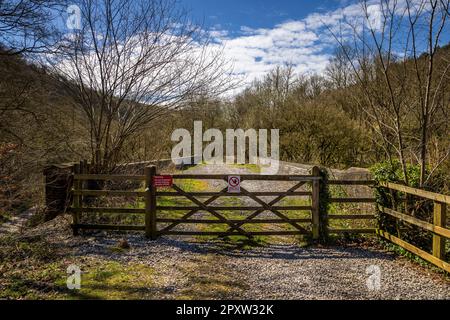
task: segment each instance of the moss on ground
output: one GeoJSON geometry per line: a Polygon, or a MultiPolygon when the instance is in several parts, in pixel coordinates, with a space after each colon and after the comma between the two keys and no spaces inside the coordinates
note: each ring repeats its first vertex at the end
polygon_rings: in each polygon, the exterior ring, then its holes
{"type": "MultiPolygon", "coordinates": [[[[61,253],[43,237],[1,237],[0,242],[0,294],[0,299],[152,299],[158,293],[154,281],[154,269],[145,265],[136,263],[121,263],[113,260],[113,258],[85,257],[77,257],[61,253]],[[81,290],[68,290],[67,285],[67,267],[72,264],[81,266],[81,290]]],[[[112,246],[113,255],[120,254],[121,250],[112,246]]]]}
{"type": "Polygon", "coordinates": [[[229,166],[240,169],[245,169],[251,173],[258,174],[262,173],[261,172],[261,168],[259,165],[253,164],[234,164],[229,166]]]}
{"type": "Polygon", "coordinates": [[[205,299],[232,298],[238,291],[247,289],[235,277],[232,271],[217,262],[217,255],[205,254],[179,264],[175,268],[188,280],[176,290],[161,281],[163,269],[158,271],[142,262],[125,262],[116,260],[124,250],[117,250],[113,247],[108,249],[114,250],[114,254],[88,255],[81,256],[60,252],[51,244],[41,237],[31,238],[10,238],[0,238],[0,256],[2,263],[0,267],[0,299],[29,299],[73,300],[84,299],[95,300],[100,299],[104,300],[155,299],[167,298],[178,299],[205,299]],[[71,265],[79,265],[81,270],[81,288],[72,290],[67,288],[67,281],[68,277],[67,268],[71,265]]]}
{"type": "Polygon", "coordinates": [[[220,261],[220,257],[213,255],[206,255],[197,258],[190,263],[186,263],[180,266],[180,271],[186,275],[189,285],[180,289],[176,294],[174,298],[178,300],[202,300],[233,299],[240,295],[239,293],[249,289],[248,285],[242,283],[240,279],[237,280],[233,270],[227,269],[220,261]]]}
{"type": "MultiPolygon", "coordinates": [[[[114,300],[125,300],[148,299],[154,298],[155,287],[154,284],[154,271],[151,267],[135,263],[126,264],[113,261],[93,260],[82,265],[88,266],[87,270],[82,270],[81,281],[81,288],[78,290],[70,290],[64,297],[68,299],[91,299],[114,300]]],[[[66,278],[62,277],[56,282],[58,286],[64,287],[66,284],[66,278]]]]}

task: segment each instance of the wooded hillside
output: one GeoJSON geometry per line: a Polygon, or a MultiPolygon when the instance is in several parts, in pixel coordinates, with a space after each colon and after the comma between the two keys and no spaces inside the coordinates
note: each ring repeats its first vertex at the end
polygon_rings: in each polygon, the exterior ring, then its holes
{"type": "MultiPolygon", "coordinates": [[[[4,48],[0,53],[0,192],[4,215],[14,207],[26,207],[23,202],[42,189],[42,169],[46,164],[85,160],[93,161],[98,172],[111,171],[120,163],[169,158],[172,147],[171,134],[177,127],[192,130],[194,120],[203,120],[203,129],[280,129],[281,160],[339,168],[368,167],[386,161],[397,171],[400,182],[448,193],[450,141],[449,129],[450,93],[449,87],[450,45],[440,48],[439,43],[446,21],[448,6],[415,13],[418,19],[433,17],[431,24],[422,28],[430,31],[429,44],[420,50],[415,41],[406,45],[404,56],[394,51],[389,43],[341,43],[336,36],[337,48],[324,75],[296,74],[292,65],[279,66],[246,88],[240,87],[236,96],[222,93],[237,86],[224,78],[226,72],[219,71],[225,64],[218,53],[210,61],[206,54],[197,57],[196,52],[204,50],[209,44],[208,40],[194,42],[202,33],[200,29],[187,23],[186,16],[169,1],[165,4],[142,4],[153,16],[143,14],[128,0],[123,7],[111,7],[129,27],[138,30],[141,37],[137,42],[127,42],[128,47],[119,46],[115,37],[99,40],[94,34],[105,25],[118,32],[125,26],[97,12],[90,2],[82,2],[82,11],[94,13],[79,32],[81,40],[65,39],[70,44],[57,51],[36,59],[36,48],[4,48]],[[151,46],[175,26],[174,21],[185,22],[187,26],[162,47],[151,46]],[[97,56],[84,49],[91,43],[97,44],[97,56]],[[159,75],[164,70],[170,70],[163,81],[156,76],[149,80],[148,74],[159,75]],[[130,52],[142,52],[137,63],[130,52]],[[103,69],[99,78],[97,67],[103,69]],[[160,31],[150,34],[146,30],[160,31]]],[[[399,19],[395,13],[391,18],[385,16],[384,29],[399,19]]],[[[413,13],[409,12],[411,34],[416,34],[413,13]]],[[[44,16],[39,16],[39,22],[45,24],[44,16]]]]}

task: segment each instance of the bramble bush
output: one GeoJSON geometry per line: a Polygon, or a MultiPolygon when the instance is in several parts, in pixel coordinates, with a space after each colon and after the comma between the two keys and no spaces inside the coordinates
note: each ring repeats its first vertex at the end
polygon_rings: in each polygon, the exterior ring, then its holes
{"type": "MultiPolygon", "coordinates": [[[[433,222],[433,202],[429,200],[400,192],[380,187],[377,187],[375,193],[377,204],[404,213],[409,214],[421,220],[429,222],[433,222]]],[[[386,231],[424,250],[430,252],[432,247],[432,234],[419,227],[404,222],[400,222],[395,218],[378,211],[377,218],[378,228],[386,231]]],[[[379,163],[370,168],[376,182],[390,182],[400,184],[404,184],[404,177],[400,162],[396,161],[392,163],[388,162],[379,163]]],[[[407,165],[407,171],[410,187],[419,188],[420,182],[420,165],[407,165]]],[[[436,174],[426,190],[437,192],[441,192],[444,185],[445,180],[441,174],[436,174]]]]}

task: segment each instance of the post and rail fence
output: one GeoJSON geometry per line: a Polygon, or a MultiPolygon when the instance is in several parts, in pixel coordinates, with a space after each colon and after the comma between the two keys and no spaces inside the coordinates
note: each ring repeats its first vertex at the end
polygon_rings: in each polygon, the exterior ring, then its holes
{"type": "MultiPolygon", "coordinates": [[[[450,230],[446,228],[446,205],[450,203],[450,197],[443,195],[391,183],[378,184],[373,180],[331,180],[323,181],[318,167],[314,167],[310,175],[240,175],[240,181],[267,181],[290,182],[295,184],[286,191],[249,191],[241,185],[239,193],[230,193],[227,186],[218,192],[196,192],[186,191],[178,185],[178,181],[189,180],[207,181],[212,180],[228,182],[229,175],[217,174],[180,174],[171,176],[174,182],[170,187],[170,191],[159,191],[154,182],[158,174],[155,166],[146,167],[144,175],[123,175],[87,174],[86,163],[83,162],[74,166],[72,201],[73,233],[78,236],[79,230],[99,230],[144,231],[146,236],[153,240],[165,235],[216,236],[273,236],[308,235],[314,240],[320,239],[322,219],[359,221],[366,220],[376,221],[376,214],[329,214],[320,210],[320,187],[322,182],[332,186],[364,186],[385,188],[434,201],[434,221],[430,223],[386,207],[378,206],[379,213],[391,216],[405,223],[411,224],[433,233],[432,253],[427,252],[383,230],[375,228],[351,228],[339,229],[326,227],[328,234],[376,234],[398,245],[450,273],[450,265],[445,260],[445,242],[450,236],[450,230]],[[92,213],[139,214],[144,216],[144,225],[88,224],[80,222],[82,215],[92,213]],[[140,197],[144,199],[144,208],[125,208],[85,207],[83,197],[140,197]],[[131,181],[145,184],[145,191],[113,190],[85,190],[86,181],[131,181]],[[214,205],[214,202],[221,197],[247,197],[258,205],[254,206],[245,205],[233,206],[214,205]],[[196,231],[174,230],[178,226],[187,224],[204,225],[222,224],[227,226],[227,231],[196,231]],[[255,224],[286,224],[293,230],[248,231],[243,227],[255,224]],[[187,199],[192,206],[171,205],[165,206],[158,203],[160,197],[170,198],[175,197],[187,199]],[[282,200],[293,196],[310,198],[310,205],[292,206],[280,204],[282,200]],[[229,211],[252,212],[243,219],[228,219],[221,211],[229,211]],[[161,211],[184,212],[180,218],[165,218],[158,216],[161,211]],[[294,218],[288,216],[287,212],[300,212],[311,212],[308,218],[294,218]],[[200,211],[211,215],[213,219],[195,218],[200,211]],[[271,212],[276,218],[261,218],[262,212],[271,212]],[[304,186],[310,186],[308,191],[299,190],[304,186]],[[275,197],[271,200],[264,200],[263,197],[275,197]],[[202,201],[198,198],[208,198],[202,201]]],[[[329,198],[329,203],[367,203],[376,204],[376,198],[349,197],[329,198]]]]}
{"type": "Polygon", "coordinates": [[[446,271],[450,273],[450,264],[446,261],[446,242],[450,237],[450,229],[447,228],[447,217],[446,212],[447,204],[450,204],[450,196],[444,195],[393,183],[385,182],[381,182],[380,187],[397,192],[403,193],[407,195],[414,196],[427,200],[433,201],[433,223],[427,222],[405,213],[393,209],[378,205],[378,209],[380,213],[390,216],[400,221],[420,228],[433,234],[432,247],[432,253],[427,252],[398,237],[391,234],[385,230],[378,229],[377,234],[381,237],[401,247],[446,271]]]}

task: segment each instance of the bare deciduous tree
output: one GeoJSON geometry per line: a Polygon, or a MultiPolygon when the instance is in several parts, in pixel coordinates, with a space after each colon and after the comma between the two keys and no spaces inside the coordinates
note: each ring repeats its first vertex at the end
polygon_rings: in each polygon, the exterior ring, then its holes
{"type": "Polygon", "coordinates": [[[66,0],[0,0],[0,45],[4,46],[0,54],[9,54],[7,55],[18,54],[33,53],[46,51],[57,33],[56,27],[53,23],[56,15],[64,9],[66,0]]]}
{"type": "Polygon", "coordinates": [[[137,134],[169,111],[180,106],[197,94],[206,93],[210,96],[221,93],[230,88],[230,81],[223,76],[227,73],[227,63],[222,58],[220,47],[210,42],[206,32],[199,27],[190,22],[185,11],[178,9],[176,2],[171,0],[103,0],[97,2],[82,0],[78,2],[81,12],[81,29],[69,35],[58,49],[58,54],[49,56],[45,63],[59,79],[64,83],[68,93],[75,99],[77,108],[81,108],[87,118],[93,162],[98,171],[113,169],[120,159],[124,145],[137,134]]]}
{"type": "Polygon", "coordinates": [[[350,28],[354,37],[353,41],[344,42],[336,32],[329,28],[351,66],[352,73],[360,88],[364,99],[360,106],[367,116],[367,123],[381,138],[383,148],[390,159],[398,158],[402,167],[405,183],[410,184],[407,169],[407,152],[421,165],[420,185],[424,186],[431,175],[448,155],[447,151],[443,158],[438,160],[427,175],[429,138],[438,118],[438,110],[449,107],[443,96],[450,66],[450,61],[440,58],[439,68],[435,68],[438,61],[437,53],[441,44],[444,32],[448,32],[449,0],[380,0],[376,7],[379,15],[377,23],[373,23],[374,4],[366,0],[361,0],[362,23],[346,22],[346,27],[350,28]],[[415,122],[411,115],[416,115],[415,122]]]}

